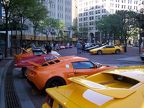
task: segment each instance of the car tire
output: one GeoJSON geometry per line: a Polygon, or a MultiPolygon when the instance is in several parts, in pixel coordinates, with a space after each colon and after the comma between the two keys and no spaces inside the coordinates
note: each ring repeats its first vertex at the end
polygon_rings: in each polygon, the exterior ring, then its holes
{"type": "Polygon", "coordinates": [[[22,76],[25,77],[25,75],[27,68],[26,67],[22,67],[21,72],[22,70],[22,76]]]}
{"type": "Polygon", "coordinates": [[[99,49],[97,52],[98,55],[101,55],[102,53],[101,49],[100,51],[99,49]]]}
{"type": "Polygon", "coordinates": [[[46,84],[45,87],[46,88],[50,88],[59,86],[66,85],[66,83],[64,79],[60,77],[55,77],[50,79],[49,79],[46,84]]]}
{"type": "Polygon", "coordinates": [[[120,54],[121,51],[118,49],[115,51],[115,54],[120,54]]]}

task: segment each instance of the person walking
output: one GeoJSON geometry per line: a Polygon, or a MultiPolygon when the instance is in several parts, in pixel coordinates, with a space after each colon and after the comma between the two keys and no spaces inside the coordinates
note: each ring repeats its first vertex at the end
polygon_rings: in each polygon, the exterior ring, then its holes
{"type": "Polygon", "coordinates": [[[47,52],[47,54],[50,54],[52,50],[52,47],[50,45],[46,45],[45,48],[47,52]]]}
{"type": "Polygon", "coordinates": [[[81,50],[82,46],[80,42],[78,41],[76,45],[77,50],[77,54],[81,53],[81,50]]]}

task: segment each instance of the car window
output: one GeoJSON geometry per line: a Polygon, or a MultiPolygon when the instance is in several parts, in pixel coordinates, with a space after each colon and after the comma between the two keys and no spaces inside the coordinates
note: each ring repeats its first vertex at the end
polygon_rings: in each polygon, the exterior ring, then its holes
{"type": "Polygon", "coordinates": [[[72,64],[74,69],[88,69],[96,67],[95,66],[92,62],[88,61],[83,61],[81,62],[73,62],[72,64]]]}
{"type": "Polygon", "coordinates": [[[39,50],[35,51],[37,50],[33,51],[34,55],[40,55],[45,54],[43,51],[39,50]]]}
{"type": "Polygon", "coordinates": [[[106,48],[114,48],[114,46],[106,46],[106,48]]]}

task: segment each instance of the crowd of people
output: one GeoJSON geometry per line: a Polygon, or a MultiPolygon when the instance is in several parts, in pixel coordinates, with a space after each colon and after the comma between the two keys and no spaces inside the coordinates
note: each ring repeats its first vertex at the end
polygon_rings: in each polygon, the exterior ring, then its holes
{"type": "Polygon", "coordinates": [[[77,54],[79,54],[83,52],[84,52],[85,46],[85,42],[80,41],[78,40],[74,45],[70,43],[69,42],[65,44],[55,43],[49,43],[40,45],[34,44],[32,42],[31,46],[32,48],[36,48],[38,46],[45,49],[47,52],[48,53],[49,53],[53,50],[58,51],[64,47],[66,48],[70,48],[71,46],[75,46],[77,49],[77,54]]]}

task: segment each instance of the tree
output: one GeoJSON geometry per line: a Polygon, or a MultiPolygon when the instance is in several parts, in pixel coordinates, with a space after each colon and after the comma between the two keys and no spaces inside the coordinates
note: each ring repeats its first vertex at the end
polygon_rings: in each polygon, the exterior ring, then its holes
{"type": "Polygon", "coordinates": [[[56,35],[56,31],[58,31],[57,35],[59,36],[57,37],[61,37],[63,34],[64,23],[61,21],[60,20],[48,17],[46,18],[42,21],[41,22],[38,28],[38,31],[46,35],[47,39],[48,42],[48,36],[49,34],[56,35]]]}
{"type": "Polygon", "coordinates": [[[136,13],[131,11],[117,11],[116,14],[114,14],[107,16],[103,18],[99,21],[96,22],[96,26],[99,30],[101,32],[105,34],[105,35],[109,34],[110,36],[114,36],[114,40],[115,40],[115,36],[122,36],[124,37],[124,41],[125,45],[127,43],[127,39],[129,35],[130,31],[137,27],[137,24],[135,19],[136,13]]]}
{"type": "Polygon", "coordinates": [[[36,38],[36,32],[39,26],[43,20],[45,20],[46,17],[47,19],[47,12],[48,14],[47,10],[41,3],[37,2],[33,7],[29,8],[30,9],[28,15],[27,15],[29,20],[33,23],[33,28],[35,29],[33,29],[35,40],[36,38]]]}
{"type": "Polygon", "coordinates": [[[21,32],[20,42],[22,47],[22,40],[23,32],[22,34],[23,30],[23,26],[28,18],[28,14],[29,16],[31,11],[28,11],[32,9],[30,8],[33,7],[37,4],[37,0],[11,0],[10,7],[10,13],[9,11],[10,15],[10,18],[9,18],[11,22],[20,23],[21,23],[20,29],[19,29],[21,32]]]}

